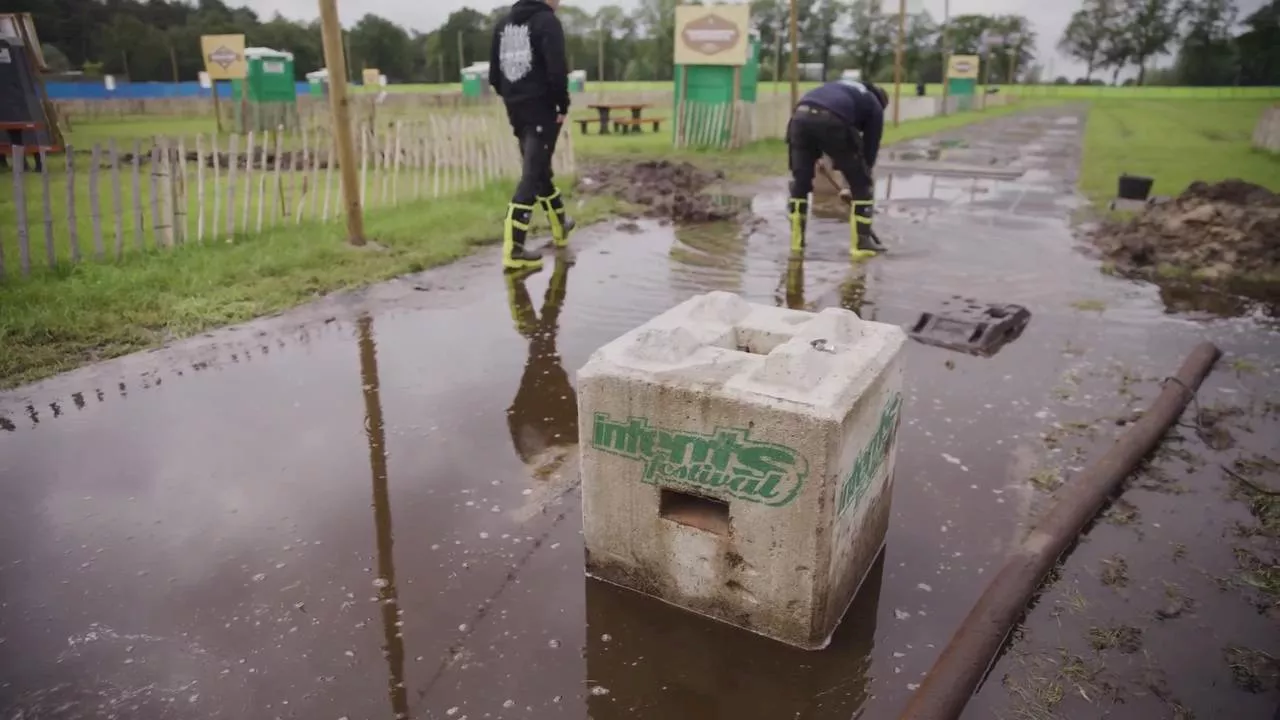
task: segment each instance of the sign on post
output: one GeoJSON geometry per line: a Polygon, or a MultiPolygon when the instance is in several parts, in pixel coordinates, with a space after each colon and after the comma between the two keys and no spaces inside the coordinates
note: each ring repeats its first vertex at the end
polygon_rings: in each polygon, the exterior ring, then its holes
{"type": "Polygon", "coordinates": [[[379,79],[381,75],[380,71],[376,68],[364,68],[362,71],[362,84],[370,87],[379,85],[379,79]]]}
{"type": "Polygon", "coordinates": [[[954,55],[949,60],[947,74],[947,78],[952,79],[972,79],[976,80],[979,76],[979,70],[980,58],[976,55],[954,55]]]}
{"type": "Polygon", "coordinates": [[[745,66],[748,60],[750,15],[750,6],[744,5],[676,6],[675,50],[674,61],[677,65],[696,65],[745,66]]]}
{"type": "Polygon", "coordinates": [[[212,80],[240,79],[245,77],[247,69],[245,54],[245,35],[209,35],[201,36],[201,44],[206,70],[212,80]]]}

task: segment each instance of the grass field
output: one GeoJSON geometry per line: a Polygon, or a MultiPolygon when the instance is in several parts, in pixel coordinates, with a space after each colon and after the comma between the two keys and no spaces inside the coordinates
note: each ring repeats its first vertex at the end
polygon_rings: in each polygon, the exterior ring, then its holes
{"type": "Polygon", "coordinates": [[[1169,99],[1165,100],[1102,100],[1093,102],[1087,123],[1080,189],[1093,201],[1106,201],[1116,196],[1118,175],[1125,173],[1154,177],[1153,195],[1177,195],[1195,180],[1210,181],[1239,178],[1280,192],[1280,156],[1251,149],[1251,135],[1261,113],[1273,103],[1265,100],[1235,100],[1224,102],[1194,99],[1169,99]]]}

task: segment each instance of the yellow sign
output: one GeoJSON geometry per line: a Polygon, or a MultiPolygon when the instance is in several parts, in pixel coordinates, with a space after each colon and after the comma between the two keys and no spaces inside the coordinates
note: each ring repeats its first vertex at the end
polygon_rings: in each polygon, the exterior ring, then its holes
{"type": "Polygon", "coordinates": [[[676,7],[675,50],[674,60],[677,65],[703,65],[742,66],[747,63],[750,23],[750,9],[747,4],[700,6],[681,5],[676,7]]]}
{"type": "Polygon", "coordinates": [[[976,55],[955,55],[950,58],[948,68],[947,77],[951,79],[977,79],[979,76],[979,64],[980,58],[976,55]]]}
{"type": "Polygon", "coordinates": [[[376,68],[364,68],[362,71],[362,81],[363,85],[372,87],[380,85],[380,71],[376,68]]]}
{"type": "Polygon", "coordinates": [[[247,65],[245,54],[245,35],[201,35],[201,44],[206,70],[212,80],[240,79],[246,77],[247,65]]]}

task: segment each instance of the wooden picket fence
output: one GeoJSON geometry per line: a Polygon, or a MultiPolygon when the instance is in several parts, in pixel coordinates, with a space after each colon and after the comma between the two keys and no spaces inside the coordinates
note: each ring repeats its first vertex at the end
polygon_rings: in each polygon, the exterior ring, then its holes
{"type": "MultiPolygon", "coordinates": [[[[114,140],[85,152],[69,147],[62,157],[40,155],[39,170],[27,170],[20,146],[10,159],[14,224],[0,223],[0,276],[32,273],[41,234],[46,265],[123,257],[128,251],[167,248],[189,242],[232,241],[288,225],[335,222],[342,212],[340,181],[331,133],[304,129],[296,133],[284,131],[224,136],[158,137],[150,141],[133,140],[125,149],[114,140]]],[[[374,211],[408,202],[444,198],[484,187],[491,182],[519,177],[519,149],[504,118],[485,116],[433,115],[419,121],[396,121],[376,127],[363,125],[356,132],[360,192],[365,209],[374,211]]],[[[558,174],[573,174],[576,164],[572,134],[566,127],[552,164],[558,174]]]]}

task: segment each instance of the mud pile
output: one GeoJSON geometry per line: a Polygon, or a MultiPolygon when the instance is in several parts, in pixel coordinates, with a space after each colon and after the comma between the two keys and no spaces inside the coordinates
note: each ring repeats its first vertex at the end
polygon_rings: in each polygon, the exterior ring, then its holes
{"type": "Polygon", "coordinates": [[[578,184],[578,191],[588,194],[613,196],[646,209],[648,215],[669,219],[678,223],[697,223],[731,219],[737,215],[738,209],[717,202],[711,196],[703,194],[703,190],[724,177],[722,173],[706,171],[686,162],[676,163],[664,160],[633,163],[614,163],[589,166],[582,174],[578,184]]]}
{"type": "Polygon", "coordinates": [[[1094,236],[1095,243],[1122,269],[1135,273],[1162,266],[1190,272],[1206,279],[1246,278],[1257,279],[1280,279],[1280,195],[1260,186],[1238,180],[1229,180],[1213,184],[1195,182],[1181,195],[1164,203],[1153,205],[1132,220],[1104,225],[1094,236]]]}

